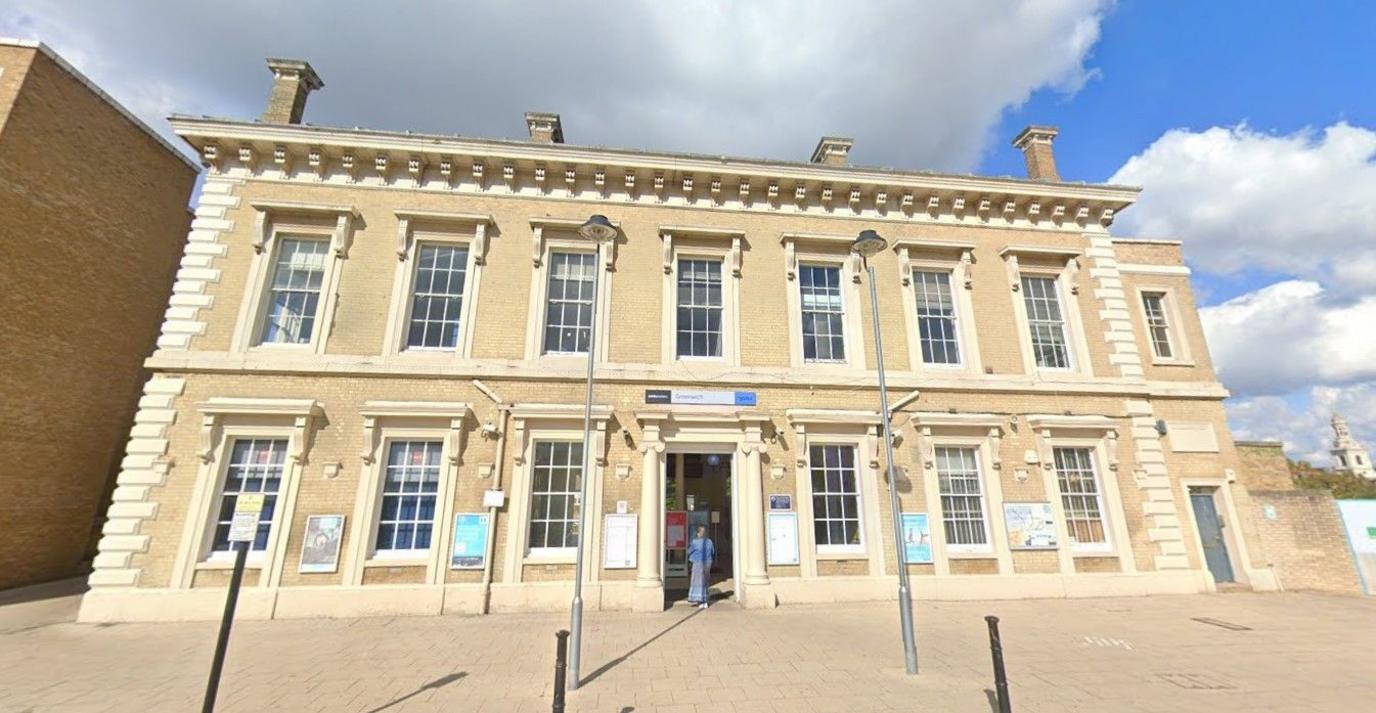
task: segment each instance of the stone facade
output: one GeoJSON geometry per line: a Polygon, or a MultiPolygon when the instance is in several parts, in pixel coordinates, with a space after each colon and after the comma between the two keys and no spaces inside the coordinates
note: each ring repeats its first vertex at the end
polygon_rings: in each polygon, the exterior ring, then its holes
{"type": "Polygon", "coordinates": [[[186,204],[199,168],[124,110],[44,45],[0,39],[0,276],[0,336],[0,438],[10,455],[0,467],[0,589],[86,574],[109,495],[108,485],[123,457],[145,373],[141,364],[153,348],[189,221],[186,204]]]}
{"type": "MultiPolygon", "coordinates": [[[[547,349],[551,276],[569,253],[587,254],[585,297],[596,293],[596,358],[585,599],[592,608],[656,610],[665,603],[663,550],[666,460],[680,452],[714,453],[731,461],[733,495],[721,507],[735,527],[736,589],[746,605],[892,597],[897,566],[882,447],[868,277],[848,245],[862,229],[877,229],[892,247],[872,257],[892,410],[900,509],[931,518],[933,562],[908,565],[920,598],[1084,596],[1213,590],[1190,514],[1189,488],[1211,488],[1229,524],[1248,501],[1234,479],[1239,465],[1177,243],[1114,239],[1106,228],[1137,196],[1132,188],[877,170],[843,165],[849,140],[825,139],[812,162],[784,163],[577,147],[554,140],[550,114],[527,119],[532,141],[491,141],[174,116],[173,125],[211,166],[156,353],[131,448],[141,454],[120,476],[119,533],[108,535],[81,614],[84,621],[216,617],[228,571],[214,526],[241,443],[279,442],[275,508],[250,561],[241,613],[262,617],[565,608],[571,591],[573,551],[532,546],[542,442],[582,440],[585,357],[547,349]],[[403,553],[380,547],[389,447],[414,438],[436,447],[431,547],[403,553]],[[421,246],[462,246],[465,281],[454,330],[441,348],[416,349],[415,303],[421,246]],[[716,357],[681,358],[676,326],[684,258],[717,265],[721,349],[716,357]],[[813,493],[826,482],[818,454],[829,445],[853,456],[852,530],[839,545],[813,523],[832,502],[813,493]],[[312,240],[313,327],[283,323],[277,267],[292,240],[312,240]],[[303,531],[312,515],[345,515],[345,531],[335,571],[301,572],[303,531]],[[1003,503],[1048,502],[1059,548],[1011,548],[1003,503]],[[949,330],[962,355],[956,364],[933,364],[931,331],[914,309],[936,279],[957,315],[949,330]],[[489,514],[491,548],[482,570],[450,568],[454,515],[489,514]],[[944,522],[957,516],[948,482],[954,450],[971,457],[977,536],[946,537],[944,522]],[[769,555],[765,517],[779,494],[799,523],[796,565],[769,555]],[[604,516],[637,515],[635,567],[604,567],[604,516]],[[826,326],[845,350],[822,362],[806,347],[801,309],[840,305],[826,326]],[[1063,339],[1056,358],[1034,350],[1031,335],[1047,314],[1029,311],[1029,290],[1057,302],[1063,339]],[[646,392],[695,389],[683,399],[744,391],[742,406],[663,404],[646,392]],[[615,241],[597,246],[578,239],[578,225],[595,212],[615,222],[615,241]],[[1142,292],[1162,295],[1168,324],[1146,321],[1142,292]],[[1152,358],[1151,328],[1168,330],[1175,349],[1168,358],[1152,358]],[[484,505],[485,491],[502,491],[501,505],[484,505]]],[[[1247,526],[1228,543],[1237,579],[1256,589],[1275,588],[1247,526]]]]}

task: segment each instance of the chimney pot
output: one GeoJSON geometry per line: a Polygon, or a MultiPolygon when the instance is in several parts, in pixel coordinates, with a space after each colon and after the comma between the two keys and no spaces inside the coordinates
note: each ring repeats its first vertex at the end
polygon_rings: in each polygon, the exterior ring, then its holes
{"type": "Polygon", "coordinates": [[[274,78],[267,106],[261,117],[261,121],[277,123],[300,124],[308,96],[311,91],[322,88],[324,84],[308,62],[290,59],[268,58],[267,64],[274,78]]]}
{"type": "Polygon", "coordinates": [[[1024,155],[1028,177],[1034,180],[1061,181],[1056,167],[1052,143],[1059,132],[1056,127],[1031,125],[1021,131],[1012,141],[1012,145],[1021,150],[1024,155]]]}
{"type": "Polygon", "coordinates": [[[540,143],[551,143],[564,144],[560,114],[556,113],[544,112],[527,112],[525,115],[530,141],[540,143]]]}
{"type": "Polygon", "coordinates": [[[811,163],[833,166],[843,166],[848,165],[848,154],[854,142],[851,138],[824,136],[819,141],[810,159],[811,163]]]}

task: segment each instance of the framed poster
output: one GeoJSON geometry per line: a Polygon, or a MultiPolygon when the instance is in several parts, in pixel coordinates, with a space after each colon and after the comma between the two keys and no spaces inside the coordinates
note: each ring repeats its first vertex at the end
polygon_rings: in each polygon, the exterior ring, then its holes
{"type": "Polygon", "coordinates": [[[769,509],[773,511],[787,511],[792,510],[792,499],[791,495],[785,494],[771,494],[769,497],[769,509]]]}
{"type": "Polygon", "coordinates": [[[1056,549],[1058,545],[1056,525],[1050,502],[1004,502],[1004,512],[1010,549],[1016,550],[1041,550],[1056,549]]]}
{"type": "Polygon", "coordinates": [[[767,551],[768,555],[767,563],[773,565],[799,565],[798,525],[797,512],[769,512],[767,515],[768,547],[767,551]]]}
{"type": "Polygon", "coordinates": [[[637,567],[637,549],[638,517],[634,514],[606,514],[603,531],[604,551],[604,569],[633,569],[637,567]]]}
{"type": "Polygon", "coordinates": [[[299,568],[300,573],[335,573],[337,569],[345,519],[345,515],[312,515],[307,519],[299,568]]]}
{"type": "Polygon", "coordinates": [[[933,562],[932,543],[928,513],[901,513],[904,549],[904,560],[910,564],[929,564],[933,562]]]}
{"type": "Polygon", "coordinates": [[[489,524],[489,515],[485,513],[457,513],[455,517],[451,555],[451,569],[483,569],[486,561],[489,524]]]}
{"type": "Polygon", "coordinates": [[[669,550],[681,550],[687,548],[688,536],[688,513],[684,511],[670,511],[665,513],[665,548],[669,550]]]}

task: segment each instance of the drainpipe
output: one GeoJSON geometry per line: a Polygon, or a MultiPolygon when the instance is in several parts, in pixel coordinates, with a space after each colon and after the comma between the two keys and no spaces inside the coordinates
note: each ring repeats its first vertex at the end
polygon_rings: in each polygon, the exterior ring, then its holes
{"type": "MultiPolygon", "coordinates": [[[[474,386],[497,404],[498,420],[498,436],[492,481],[492,489],[501,491],[507,430],[511,404],[504,402],[488,387],[477,379],[472,379],[474,386]]],[[[482,596],[480,613],[487,614],[490,610],[490,600],[495,542],[496,507],[488,506],[488,528],[482,580],[482,596]]]]}

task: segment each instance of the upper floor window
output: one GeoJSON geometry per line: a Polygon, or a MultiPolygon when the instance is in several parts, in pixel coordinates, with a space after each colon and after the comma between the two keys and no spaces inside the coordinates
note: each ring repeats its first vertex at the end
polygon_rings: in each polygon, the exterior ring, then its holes
{"type": "Polygon", "coordinates": [[[677,322],[676,335],[677,353],[678,357],[722,357],[723,284],[722,279],[722,261],[705,259],[679,259],[677,266],[677,322]]]}
{"type": "Polygon", "coordinates": [[[1020,280],[1032,347],[1036,365],[1042,368],[1068,369],[1072,367],[1064,318],[1056,278],[1048,276],[1035,276],[1023,275],[1020,280]]]}
{"type": "Polygon", "coordinates": [[[972,448],[940,447],[934,449],[946,543],[954,549],[987,549],[990,543],[985,516],[984,496],[978,463],[977,449],[972,448]]]}
{"type": "Polygon", "coordinates": [[[1053,449],[1054,462],[1069,536],[1073,544],[1080,547],[1102,548],[1108,545],[1102,494],[1095,470],[1093,452],[1091,448],[1057,447],[1053,449]]]}
{"type": "Polygon", "coordinates": [[[395,441],[390,444],[382,488],[381,507],[374,549],[381,555],[429,550],[431,544],[434,526],[437,493],[439,486],[442,441],[395,441]]]}
{"type": "Polygon", "coordinates": [[[418,246],[406,346],[412,348],[454,349],[458,346],[468,265],[468,250],[466,246],[438,244],[424,244],[418,246]]]}
{"type": "Polygon", "coordinates": [[[240,438],[232,441],[210,548],[212,557],[234,551],[228,537],[238,496],[245,493],[265,495],[258,526],[251,548],[252,552],[266,551],[286,460],[287,439],[240,438]]]}
{"type": "Polygon", "coordinates": [[[537,441],[534,445],[532,472],[531,514],[529,519],[528,548],[535,554],[577,548],[581,513],[580,495],[583,461],[583,443],[576,441],[537,441]]]}
{"type": "Polygon", "coordinates": [[[598,256],[594,253],[574,252],[551,252],[545,311],[545,326],[543,348],[544,353],[582,354],[589,351],[593,314],[593,300],[598,256]]]}
{"type": "Polygon", "coordinates": [[[854,446],[832,445],[811,445],[808,450],[812,485],[814,532],[819,553],[853,552],[862,548],[860,497],[854,446]]]}
{"type": "Polygon", "coordinates": [[[956,308],[951,288],[951,276],[949,272],[933,271],[914,271],[911,276],[916,297],[919,337],[923,364],[933,365],[959,365],[961,360],[956,308]]]}
{"type": "Polygon", "coordinates": [[[1143,292],[1141,295],[1148,334],[1155,356],[1164,359],[1171,359],[1175,356],[1170,335],[1170,325],[1165,302],[1165,293],[1159,292],[1143,292]]]}
{"type": "Polygon", "coordinates": [[[329,252],[329,243],[325,240],[291,238],[281,240],[277,250],[277,258],[273,266],[266,317],[263,322],[262,343],[306,344],[311,343],[320,307],[320,298],[329,252]]]}
{"type": "Polygon", "coordinates": [[[803,357],[806,362],[842,362],[846,361],[845,320],[841,283],[841,267],[837,265],[802,265],[797,269],[801,303],[803,357]]]}

